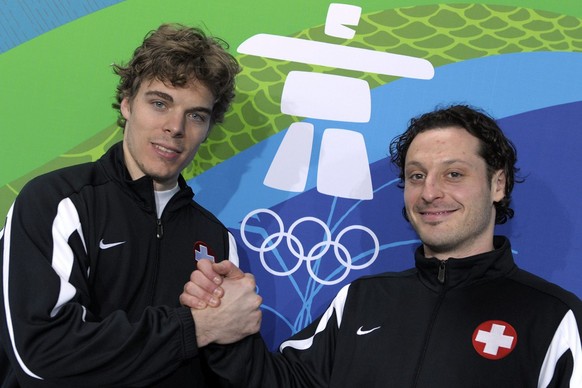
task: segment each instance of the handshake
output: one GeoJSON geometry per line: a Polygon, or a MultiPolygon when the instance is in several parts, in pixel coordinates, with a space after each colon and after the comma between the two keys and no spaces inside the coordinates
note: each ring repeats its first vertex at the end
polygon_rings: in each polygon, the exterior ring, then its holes
{"type": "Polygon", "coordinates": [[[198,347],[202,347],[211,343],[224,344],[232,343],[259,331],[262,317],[260,309],[262,299],[256,292],[256,283],[253,274],[244,273],[230,261],[226,260],[219,263],[214,263],[206,259],[202,259],[198,263],[197,270],[193,271],[188,282],[184,285],[184,290],[179,299],[182,305],[190,308],[195,324],[198,347]]]}

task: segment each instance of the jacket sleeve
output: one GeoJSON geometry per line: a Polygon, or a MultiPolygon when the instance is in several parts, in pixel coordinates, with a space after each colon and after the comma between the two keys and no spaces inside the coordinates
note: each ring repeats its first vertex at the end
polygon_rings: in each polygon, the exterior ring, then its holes
{"type": "Polygon", "coordinates": [[[226,387],[279,387],[283,388],[318,387],[325,387],[329,386],[333,363],[337,337],[340,327],[346,298],[348,293],[349,285],[346,285],[339,293],[323,315],[300,332],[281,344],[279,351],[271,354],[259,333],[230,345],[210,345],[204,350],[207,361],[214,372],[220,376],[222,385],[226,387]]]}
{"type": "Polygon", "coordinates": [[[575,301],[572,305],[576,306],[577,315],[572,309],[566,313],[556,331],[547,351],[546,356],[542,365],[538,385],[540,387],[560,388],[575,387],[582,387],[582,344],[580,334],[581,333],[582,315],[581,302],[575,301]]]}
{"type": "Polygon", "coordinates": [[[117,311],[105,317],[99,317],[91,311],[91,293],[87,248],[77,210],[70,199],[45,199],[51,195],[38,196],[38,191],[44,189],[43,185],[31,184],[23,190],[10,210],[0,240],[2,269],[1,330],[2,343],[22,386],[41,384],[60,386],[113,385],[143,385],[153,382],[174,370],[184,359],[192,357],[198,352],[194,324],[189,310],[185,308],[153,307],[146,309],[139,319],[130,321],[124,311],[117,311]]]}

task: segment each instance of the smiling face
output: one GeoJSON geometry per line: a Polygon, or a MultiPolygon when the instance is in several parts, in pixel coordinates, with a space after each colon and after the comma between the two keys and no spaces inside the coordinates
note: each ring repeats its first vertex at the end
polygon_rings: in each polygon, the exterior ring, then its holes
{"type": "Polygon", "coordinates": [[[493,235],[495,220],[495,210],[493,202],[499,201],[504,197],[505,177],[502,170],[494,172],[489,181],[486,161],[479,155],[479,140],[464,129],[456,127],[430,129],[417,135],[412,142],[406,156],[404,171],[404,197],[406,213],[411,223],[424,245],[425,256],[444,260],[451,257],[462,258],[493,250],[493,235]]]}
{"type": "Polygon", "coordinates": [[[154,188],[159,191],[173,188],[181,171],[191,162],[201,144],[205,139],[210,128],[210,120],[214,99],[212,93],[200,83],[191,83],[184,87],[169,86],[158,80],[143,82],[132,101],[124,98],[121,103],[121,112],[126,121],[123,143],[125,162],[131,177],[135,180],[147,175],[154,179],[154,188]]]}

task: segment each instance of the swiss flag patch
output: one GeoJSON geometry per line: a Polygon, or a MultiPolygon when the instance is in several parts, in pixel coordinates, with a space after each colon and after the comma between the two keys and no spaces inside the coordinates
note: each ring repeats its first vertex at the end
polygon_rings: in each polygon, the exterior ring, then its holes
{"type": "Polygon", "coordinates": [[[511,353],[515,347],[517,342],[517,334],[515,329],[507,322],[496,320],[492,320],[481,323],[473,332],[472,341],[473,345],[478,354],[487,359],[496,360],[502,359],[511,353]]]}
{"type": "Polygon", "coordinates": [[[210,246],[204,242],[200,241],[197,241],[194,245],[194,250],[195,260],[198,261],[202,259],[208,259],[214,262],[215,262],[215,258],[216,256],[214,252],[210,246]]]}

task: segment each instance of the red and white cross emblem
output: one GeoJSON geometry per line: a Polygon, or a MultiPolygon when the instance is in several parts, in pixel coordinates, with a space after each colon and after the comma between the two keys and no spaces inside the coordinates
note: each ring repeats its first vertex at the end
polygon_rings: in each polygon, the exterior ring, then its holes
{"type": "Polygon", "coordinates": [[[510,354],[515,347],[517,342],[517,334],[514,328],[507,322],[495,320],[492,320],[481,323],[475,330],[472,337],[473,345],[478,354],[488,359],[494,360],[498,360],[503,358],[510,354]]]}
{"type": "Polygon", "coordinates": [[[212,249],[204,242],[200,241],[197,241],[194,246],[194,248],[195,260],[198,261],[202,259],[208,259],[214,262],[215,262],[215,258],[216,256],[212,249]]]}

